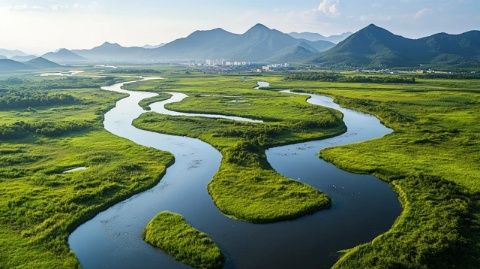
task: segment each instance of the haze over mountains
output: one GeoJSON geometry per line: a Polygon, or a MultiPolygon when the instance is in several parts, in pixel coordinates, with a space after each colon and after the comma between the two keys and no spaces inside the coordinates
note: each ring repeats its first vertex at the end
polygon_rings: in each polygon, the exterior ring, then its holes
{"type": "Polygon", "coordinates": [[[38,57],[25,62],[20,62],[9,59],[0,59],[0,72],[13,71],[17,71],[37,69],[43,69],[58,68],[62,66],[58,64],[41,57],[38,57]]]}
{"type": "Polygon", "coordinates": [[[1,59],[0,65],[19,70],[42,66],[55,67],[55,63],[64,64],[85,64],[128,63],[133,64],[202,62],[208,59],[223,59],[227,61],[241,61],[255,63],[304,63],[327,67],[346,67],[350,68],[365,67],[374,68],[440,66],[453,67],[474,67],[480,65],[480,31],[471,31],[456,35],[441,33],[418,39],[411,39],[396,35],[384,29],[372,24],[353,34],[348,33],[328,37],[333,41],[347,38],[337,44],[323,40],[324,36],[313,33],[294,33],[286,34],[258,23],[243,34],[235,34],[219,28],[203,31],[196,31],[186,37],[177,39],[169,43],[158,46],[134,47],[124,47],[118,44],[107,42],[91,49],[72,50],[64,49],[44,54],[41,58],[50,62],[48,63],[17,51],[0,50],[0,55],[10,55],[11,60],[1,59]],[[21,55],[11,56],[17,52],[21,55]]]}
{"type": "Polygon", "coordinates": [[[26,56],[27,54],[19,50],[15,50],[3,49],[0,48],[0,55],[6,58],[10,58],[16,56],[26,56]]]}
{"type": "Polygon", "coordinates": [[[317,54],[334,46],[332,42],[320,40],[314,41],[293,38],[289,35],[263,25],[257,24],[243,34],[235,34],[219,28],[205,31],[196,31],[184,38],[180,38],[164,45],[152,48],[138,47],[123,47],[118,44],[106,42],[100,46],[90,49],[54,52],[43,55],[47,59],[61,63],[70,63],[86,59],[81,61],[97,63],[152,63],[202,61],[209,59],[222,59],[234,61],[260,62],[285,61],[292,61],[297,62],[307,60],[317,54]]]}
{"type": "Polygon", "coordinates": [[[85,63],[87,59],[86,59],[71,51],[67,49],[63,48],[54,52],[50,52],[43,55],[42,57],[49,60],[57,63],[66,64],[85,63]]]}
{"type": "Polygon", "coordinates": [[[322,40],[331,42],[337,44],[340,42],[344,40],[352,34],[351,32],[348,32],[336,35],[325,36],[318,33],[308,32],[293,32],[289,33],[289,35],[295,38],[300,39],[305,39],[311,41],[317,41],[322,40]]]}

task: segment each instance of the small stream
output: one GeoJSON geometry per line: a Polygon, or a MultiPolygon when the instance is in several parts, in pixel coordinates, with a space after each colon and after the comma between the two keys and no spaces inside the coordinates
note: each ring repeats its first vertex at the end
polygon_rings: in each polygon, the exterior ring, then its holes
{"type": "MultiPolygon", "coordinates": [[[[254,224],[228,218],[217,209],[207,191],[207,186],[219,167],[222,156],[215,148],[200,140],[186,137],[169,135],[142,130],[132,126],[132,121],[145,112],[137,103],[141,100],[155,96],[155,93],[122,90],[123,82],[102,89],[129,94],[129,96],[118,101],[115,107],[105,114],[104,126],[107,131],[141,145],[172,153],[175,157],[175,162],[157,185],[109,208],[77,228],[69,237],[69,245],[78,258],[83,268],[188,268],[160,250],[152,247],[142,240],[142,232],[147,222],[160,211],[169,210],[182,214],[194,227],[210,235],[226,256],[225,268],[329,268],[338,258],[338,251],[369,241],[389,229],[402,210],[396,195],[389,185],[370,175],[353,174],[342,170],[318,158],[317,153],[324,148],[376,138],[388,134],[391,130],[382,125],[375,117],[340,107],[329,97],[311,94],[308,103],[333,108],[342,111],[348,129],[346,133],[333,138],[272,148],[266,151],[268,160],[274,169],[286,176],[302,181],[320,189],[332,198],[332,208],[293,220],[267,224],[254,224]]],[[[185,97],[179,93],[167,100],[150,105],[154,112],[172,115],[179,115],[164,108],[165,104],[180,100],[185,97]]],[[[208,117],[255,121],[244,118],[210,114],[208,117]]],[[[180,113],[184,115],[206,116],[202,114],[180,113]]]]}

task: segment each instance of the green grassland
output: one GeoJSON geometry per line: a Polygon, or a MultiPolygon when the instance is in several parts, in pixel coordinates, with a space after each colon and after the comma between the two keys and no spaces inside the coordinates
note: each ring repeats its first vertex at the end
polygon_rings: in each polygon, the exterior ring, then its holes
{"type": "MultiPolygon", "coordinates": [[[[127,140],[119,138],[103,130],[102,124],[104,111],[108,110],[123,95],[101,91],[98,86],[112,83],[105,81],[75,88],[52,87],[52,85],[63,84],[65,79],[49,79],[43,80],[24,81],[17,89],[29,95],[29,91],[34,92],[33,97],[43,92],[68,95],[79,101],[72,103],[58,103],[50,105],[31,103],[28,107],[0,108],[1,126],[8,134],[13,125],[14,137],[0,138],[0,268],[78,268],[78,262],[69,249],[67,239],[69,232],[101,210],[135,193],[153,186],[159,179],[173,159],[170,154],[138,146],[127,140]],[[75,167],[87,167],[86,170],[69,173],[62,172],[75,167]],[[70,129],[77,123],[82,123],[80,129],[70,129]]],[[[2,97],[10,94],[3,90],[2,97]]],[[[13,86],[8,92],[16,91],[13,86]]]]}
{"type": "MultiPolygon", "coordinates": [[[[265,120],[263,124],[247,123],[196,117],[174,117],[147,112],[134,122],[137,127],[160,132],[199,138],[216,147],[223,155],[220,169],[208,186],[208,190],[219,209],[229,216],[254,222],[268,222],[296,217],[329,206],[330,202],[327,196],[312,187],[279,175],[267,164],[264,150],[268,147],[337,135],[345,130],[339,112],[307,104],[304,97],[280,93],[276,89],[290,89],[331,95],[342,105],[376,115],[396,132],[380,139],[323,150],[320,156],[340,167],[357,173],[371,173],[390,183],[400,196],[404,210],[392,228],[372,241],[345,251],[334,268],[477,268],[480,260],[480,80],[465,80],[416,78],[415,83],[403,84],[390,83],[333,82],[287,79],[279,75],[258,76],[190,74],[179,68],[155,68],[151,71],[140,68],[137,73],[126,69],[120,75],[159,74],[166,80],[128,84],[128,89],[158,92],[179,91],[191,96],[182,102],[168,105],[171,110],[241,116],[265,120]],[[273,87],[269,90],[254,90],[256,80],[267,80],[273,87]]],[[[123,78],[28,78],[0,80],[0,144],[0,268],[75,268],[79,264],[65,242],[69,232],[103,208],[154,185],[172,160],[171,154],[141,147],[110,134],[102,129],[102,115],[123,95],[100,91],[97,87],[119,81],[123,78]],[[86,170],[64,174],[64,170],[87,166],[86,170]]],[[[192,228],[183,221],[176,220],[167,227],[192,228]]],[[[142,102],[143,107],[168,96],[162,95],[142,102]]]]}
{"type": "Polygon", "coordinates": [[[154,246],[160,248],[179,261],[197,268],[208,269],[223,268],[224,258],[219,248],[215,243],[208,235],[197,230],[190,225],[181,215],[167,211],[163,211],[156,215],[147,225],[144,232],[144,240],[154,246]]]}
{"type": "Polygon", "coordinates": [[[417,79],[417,83],[413,85],[398,84],[394,85],[379,84],[339,83],[284,81],[274,85],[280,88],[285,87],[303,91],[322,93],[333,96],[340,104],[377,115],[385,124],[394,129],[394,133],[381,139],[328,149],[321,152],[321,157],[347,170],[362,173],[372,173],[393,184],[402,198],[404,210],[401,216],[390,231],[371,242],[348,251],[344,257],[337,263],[336,268],[476,268],[480,262],[479,210],[480,172],[480,80],[465,80],[417,79]]]}
{"type": "Polygon", "coordinates": [[[146,90],[155,91],[164,82],[173,90],[178,89],[190,96],[182,102],[169,105],[170,110],[211,113],[242,116],[265,120],[264,124],[246,123],[196,117],[175,117],[150,113],[145,114],[133,122],[137,127],[158,132],[189,136],[199,138],[216,147],[224,157],[218,172],[209,184],[208,189],[215,203],[223,213],[232,217],[255,222],[269,222],[293,218],[330,206],[330,201],[326,195],[307,185],[281,176],[272,169],[266,160],[264,150],[270,146],[321,138],[338,134],[345,131],[340,112],[307,104],[304,97],[269,91],[252,89],[256,83],[255,78],[238,76],[191,76],[169,78],[164,81],[151,81],[128,85],[129,90],[146,90]]]}

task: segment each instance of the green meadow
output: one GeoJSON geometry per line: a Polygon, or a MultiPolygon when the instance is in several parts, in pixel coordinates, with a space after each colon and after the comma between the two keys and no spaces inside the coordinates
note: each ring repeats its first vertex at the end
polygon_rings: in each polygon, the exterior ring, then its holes
{"type": "Polygon", "coordinates": [[[192,227],[181,215],[167,211],[163,211],[156,215],[147,225],[144,232],[144,240],[150,244],[163,250],[177,260],[197,268],[208,269],[222,268],[224,261],[223,255],[218,247],[213,240],[209,238],[206,234],[199,231],[192,227]]]}

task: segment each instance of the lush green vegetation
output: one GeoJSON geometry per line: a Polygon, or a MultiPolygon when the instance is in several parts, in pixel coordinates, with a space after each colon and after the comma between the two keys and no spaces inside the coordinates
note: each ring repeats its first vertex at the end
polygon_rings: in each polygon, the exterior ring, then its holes
{"type": "Polygon", "coordinates": [[[101,86],[110,85],[124,80],[124,78],[112,77],[92,77],[70,76],[61,78],[55,77],[10,77],[0,81],[0,92],[3,92],[7,90],[14,90],[18,95],[20,91],[38,91],[40,90],[45,91],[73,89],[98,88],[101,86]]]}
{"type": "Polygon", "coordinates": [[[167,99],[170,98],[170,95],[166,93],[159,93],[158,95],[150,98],[144,99],[139,102],[139,104],[142,108],[146,110],[150,110],[150,104],[152,104],[156,102],[162,101],[167,99]]]}
{"type": "Polygon", "coordinates": [[[312,187],[284,177],[275,172],[267,163],[264,151],[270,146],[332,136],[344,131],[344,126],[338,112],[320,107],[308,105],[303,97],[269,91],[253,90],[256,79],[240,76],[204,76],[198,77],[193,76],[171,78],[166,81],[151,81],[128,85],[129,89],[142,90],[156,90],[158,84],[167,83],[174,89],[180,89],[190,97],[179,103],[171,104],[168,108],[179,111],[211,113],[242,116],[266,120],[265,124],[246,123],[204,118],[174,117],[150,113],[145,114],[133,122],[137,127],[160,132],[200,138],[220,150],[224,157],[219,171],[209,185],[208,190],[216,204],[222,212],[233,217],[254,222],[268,222],[294,218],[329,206],[330,202],[327,196],[312,187]]]}
{"type": "Polygon", "coordinates": [[[404,211],[390,231],[378,237],[373,241],[352,249],[335,264],[334,268],[446,268],[474,268],[479,263],[467,255],[472,251],[469,244],[472,230],[471,225],[471,212],[473,204],[469,194],[462,188],[455,184],[437,177],[422,175],[413,175],[406,178],[401,178],[391,181],[403,199],[404,211]]]}
{"type": "Polygon", "coordinates": [[[284,81],[276,83],[279,88],[289,88],[333,95],[342,105],[378,115],[382,121],[395,130],[394,133],[383,138],[361,143],[328,149],[321,152],[321,157],[345,169],[362,173],[372,173],[395,185],[403,200],[404,211],[394,226],[388,233],[365,245],[349,250],[336,266],[339,268],[476,268],[480,261],[479,204],[480,178],[480,124],[480,94],[480,81],[476,80],[418,80],[418,84],[410,85],[364,84],[284,81]]]}
{"type": "Polygon", "coordinates": [[[34,91],[22,92],[9,90],[1,93],[3,94],[0,97],[0,107],[4,109],[13,108],[24,108],[44,106],[71,104],[78,103],[78,100],[72,96],[67,94],[63,94],[47,93],[39,91],[34,91]]]}
{"type": "Polygon", "coordinates": [[[167,211],[163,211],[156,215],[146,226],[144,234],[144,240],[154,246],[160,248],[177,260],[196,268],[214,269],[223,267],[224,258],[219,248],[215,243],[208,235],[193,228],[181,215],[167,211]]]}
{"type": "Polygon", "coordinates": [[[472,72],[466,72],[440,73],[428,73],[416,74],[416,76],[420,78],[433,79],[480,79],[480,72],[470,71],[472,72]]]}
{"type": "MultiPolygon", "coordinates": [[[[67,245],[67,235],[77,226],[110,205],[156,184],[173,157],[169,154],[141,147],[104,131],[102,126],[103,112],[110,108],[122,95],[105,92],[93,87],[74,89],[71,85],[66,89],[52,90],[39,85],[62,85],[65,79],[34,80],[23,82],[17,91],[35,91],[40,88],[53,94],[69,94],[81,103],[37,107],[33,109],[1,109],[0,114],[3,124],[20,128],[6,138],[0,138],[0,268],[77,268],[78,263],[67,245]],[[49,125],[55,130],[65,124],[69,128],[79,122],[85,127],[80,130],[64,130],[60,135],[54,131],[47,131],[49,125]],[[69,173],[62,172],[75,167],[87,167],[86,170],[69,173]],[[23,128],[30,131],[22,134],[23,128]]],[[[13,86],[9,91],[14,91],[13,86]]]]}
{"type": "MultiPolygon", "coordinates": [[[[55,136],[74,131],[86,130],[92,127],[98,127],[102,122],[98,120],[106,109],[98,109],[98,103],[97,98],[106,98],[96,90],[101,86],[119,81],[119,79],[109,77],[88,79],[84,77],[68,77],[59,79],[45,78],[34,78],[30,79],[10,78],[0,81],[0,115],[2,119],[0,126],[0,139],[23,138],[32,134],[39,134],[49,136],[55,136]]],[[[113,98],[109,98],[109,102],[113,102],[113,98]]]]}
{"type": "MultiPolygon", "coordinates": [[[[345,131],[338,112],[307,104],[304,97],[278,93],[271,90],[253,90],[256,80],[270,81],[273,89],[291,89],[332,95],[342,105],[375,114],[396,132],[381,139],[321,151],[321,157],[345,169],[361,173],[372,173],[392,184],[400,195],[405,210],[391,230],[368,243],[346,251],[334,268],[476,268],[480,262],[480,143],[480,80],[428,79],[418,75],[414,84],[373,81],[333,82],[278,76],[215,76],[175,69],[161,70],[166,74],[167,80],[142,82],[128,85],[130,89],[160,92],[178,90],[191,96],[182,102],[169,105],[170,109],[188,112],[201,112],[241,116],[265,120],[264,124],[245,123],[205,118],[176,117],[147,113],[134,122],[139,127],[160,132],[197,137],[215,146],[224,156],[221,166],[208,188],[217,206],[228,216],[256,222],[267,222],[296,217],[329,206],[328,197],[311,187],[278,174],[266,163],[264,150],[271,146],[331,136],[345,131]]],[[[69,250],[65,240],[71,230],[103,208],[155,184],[172,158],[169,154],[141,147],[105,132],[101,125],[103,115],[121,95],[98,90],[99,86],[116,82],[118,78],[11,78],[0,81],[0,100],[26,100],[31,103],[17,102],[17,106],[0,105],[0,216],[0,268],[71,268],[79,265],[69,250]],[[64,174],[64,170],[87,166],[86,170],[64,174]],[[64,101],[57,96],[69,96],[74,102],[64,101]]],[[[168,228],[192,228],[183,220],[169,223],[168,228]]],[[[162,94],[142,103],[143,107],[168,97],[162,94]]]]}
{"type": "Polygon", "coordinates": [[[290,73],[285,77],[290,80],[302,80],[313,81],[334,82],[373,83],[408,83],[410,84],[415,83],[415,77],[411,76],[410,77],[395,75],[379,75],[375,76],[371,75],[368,76],[364,75],[348,75],[340,73],[330,72],[296,72],[294,73],[290,73]]]}

